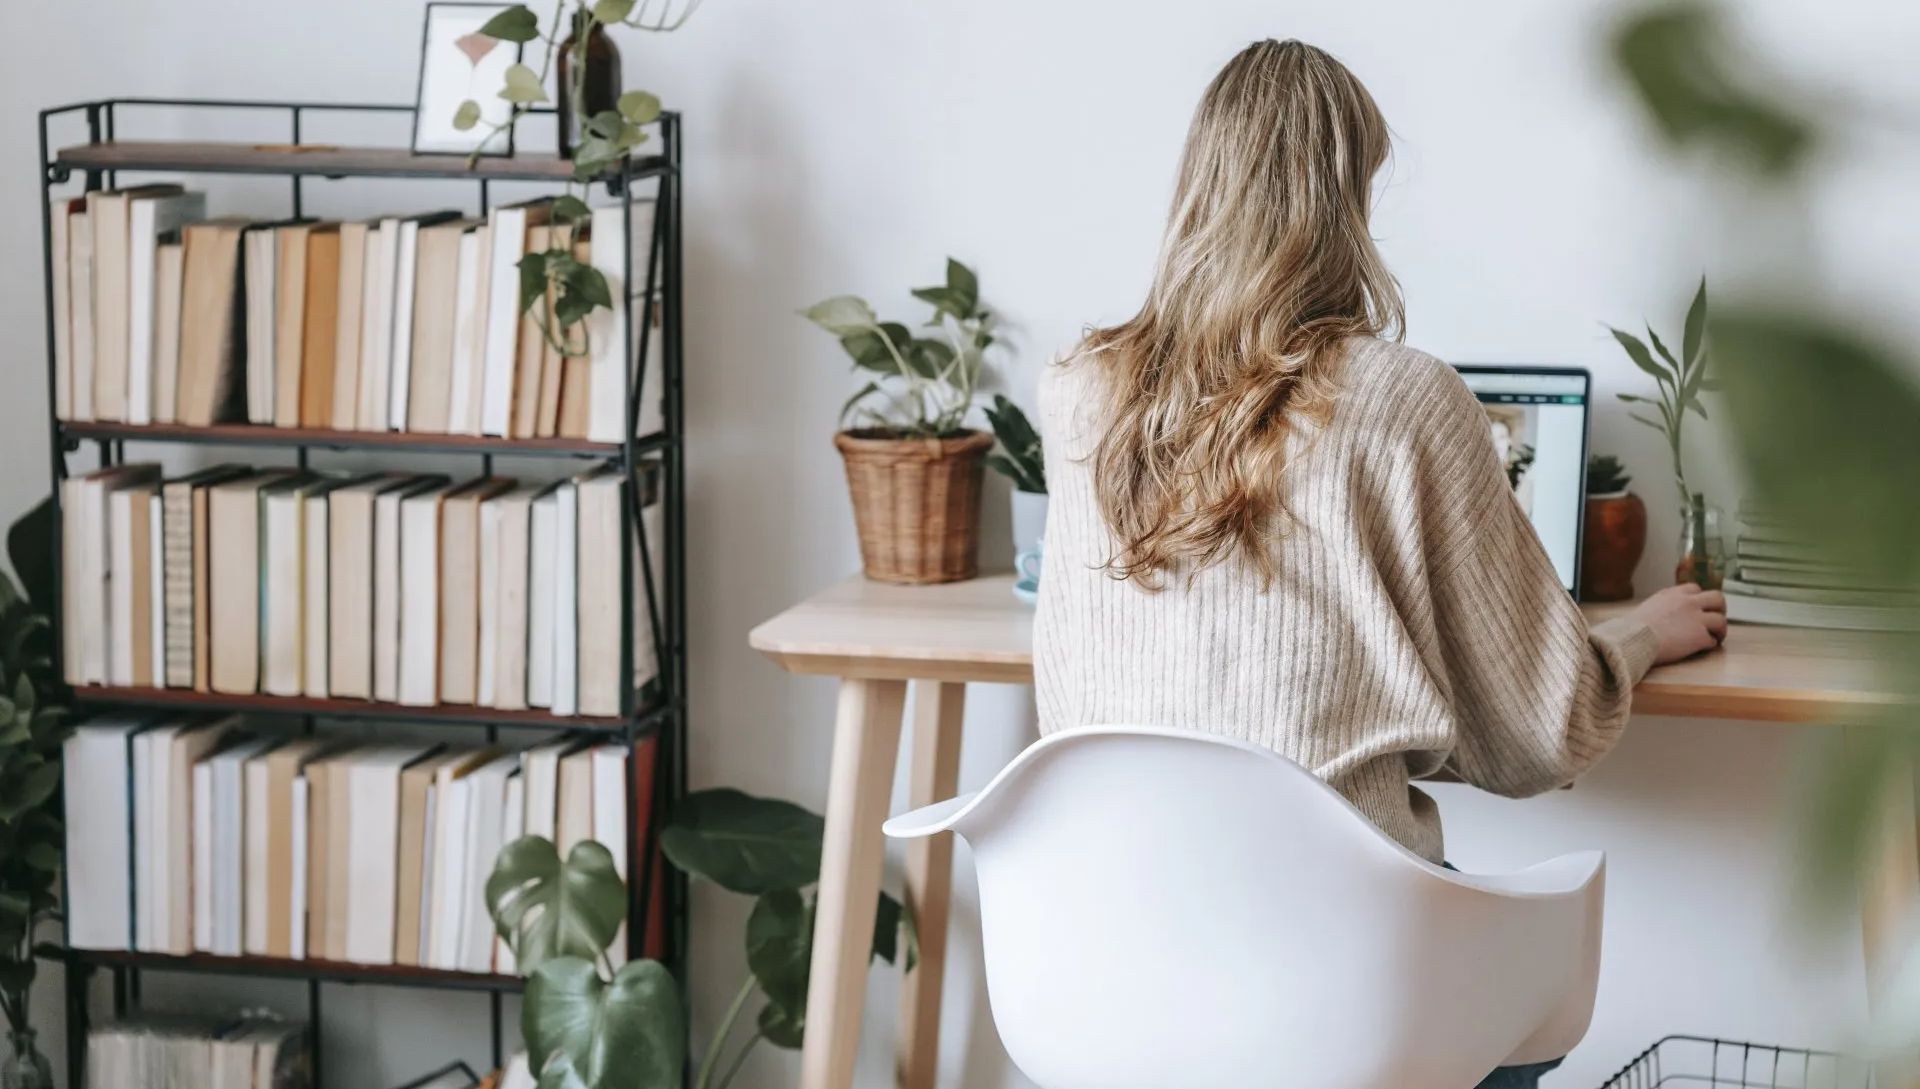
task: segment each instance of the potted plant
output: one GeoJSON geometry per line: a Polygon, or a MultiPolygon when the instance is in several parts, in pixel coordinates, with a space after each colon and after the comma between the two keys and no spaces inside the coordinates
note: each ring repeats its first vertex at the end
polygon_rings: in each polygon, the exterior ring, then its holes
{"type": "Polygon", "coordinates": [[[803,312],[805,317],[837,338],[857,369],[872,375],[844,405],[835,444],[843,455],[866,576],[879,581],[915,584],[948,582],[971,578],[977,573],[980,495],[985,454],[993,444],[992,435],[966,427],[985,349],[993,343],[993,317],[980,305],[977,277],[964,264],[949,258],[945,284],[915,289],[912,295],[934,306],[932,317],[917,333],[900,322],[882,322],[868,303],[854,296],[832,296],[803,312]]]}
{"type": "Polygon", "coordinates": [[[1675,572],[1676,582],[1692,582],[1709,589],[1717,589],[1724,579],[1724,550],[1718,510],[1708,505],[1703,494],[1692,490],[1685,477],[1682,439],[1688,411],[1708,419],[1700,394],[1719,388],[1708,376],[1707,313],[1706,283],[1703,277],[1685,318],[1680,356],[1676,358],[1649,325],[1646,330],[1652,350],[1637,337],[1618,329],[1609,329],[1636,366],[1656,380],[1657,397],[1621,393],[1622,402],[1652,406],[1659,414],[1657,419],[1632,411],[1632,419],[1661,433],[1667,441],[1681,503],[1680,557],[1675,572]]]}
{"type": "Polygon", "coordinates": [[[1011,496],[1011,523],[1016,567],[1019,574],[1015,592],[1037,593],[1039,566],[1047,517],[1048,501],[1041,439],[1021,409],[1003,395],[995,395],[993,405],[984,410],[996,440],[995,450],[987,457],[987,464],[1010,480],[1014,489],[1011,496]]]}
{"type": "Polygon", "coordinates": [[[1608,454],[1590,458],[1586,473],[1585,527],[1580,582],[1582,601],[1603,602],[1630,600],[1634,595],[1633,574],[1645,548],[1647,521],[1644,501],[1627,490],[1631,480],[1618,459],[1608,454]]]}

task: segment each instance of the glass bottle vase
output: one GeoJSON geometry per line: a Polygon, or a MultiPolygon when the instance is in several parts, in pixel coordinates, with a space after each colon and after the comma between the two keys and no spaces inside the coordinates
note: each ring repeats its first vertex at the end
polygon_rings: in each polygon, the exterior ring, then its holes
{"type": "Polygon", "coordinates": [[[589,137],[585,125],[595,114],[616,109],[621,92],[622,68],[619,52],[602,23],[595,22],[585,41],[583,66],[581,62],[580,34],[587,20],[585,10],[575,11],[570,33],[558,48],[557,105],[558,154],[564,159],[571,159],[574,151],[589,137]]]}
{"type": "Polygon", "coordinates": [[[54,1083],[49,1060],[37,1050],[35,1030],[27,1029],[9,1033],[9,1053],[4,1062],[0,1062],[0,1089],[53,1089],[54,1083]]]}
{"type": "Polygon", "coordinates": [[[1705,589],[1720,589],[1726,576],[1726,558],[1721,512],[1706,503],[1703,495],[1695,493],[1682,511],[1678,548],[1679,559],[1675,569],[1675,584],[1694,583],[1705,589]]]}

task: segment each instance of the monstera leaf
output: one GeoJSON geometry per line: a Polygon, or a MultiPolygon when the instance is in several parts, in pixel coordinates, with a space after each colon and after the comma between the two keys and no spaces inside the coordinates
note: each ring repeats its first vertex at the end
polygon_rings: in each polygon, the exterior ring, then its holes
{"type": "Polygon", "coordinates": [[[689,794],[679,806],[674,824],[662,832],[661,845],[670,862],[686,873],[708,879],[731,891],[751,896],[806,887],[818,879],[824,823],[821,817],[790,802],[755,797],[733,789],[715,789],[689,794]]]}
{"type": "Polygon", "coordinates": [[[551,840],[528,835],[503,848],[485,888],[486,900],[498,933],[513,946],[522,973],[532,973],[551,958],[576,957],[593,962],[611,944],[625,916],[625,887],[610,852],[596,841],[584,841],[574,847],[563,864],[551,840]]]}
{"type": "Polygon", "coordinates": [[[540,1089],[654,1089],[679,1084],[684,1063],[684,1017],[677,987],[668,971],[656,961],[629,961],[608,982],[601,979],[593,963],[572,956],[547,959],[529,978],[523,1007],[522,1028],[532,1069],[539,1072],[540,1089]]]}

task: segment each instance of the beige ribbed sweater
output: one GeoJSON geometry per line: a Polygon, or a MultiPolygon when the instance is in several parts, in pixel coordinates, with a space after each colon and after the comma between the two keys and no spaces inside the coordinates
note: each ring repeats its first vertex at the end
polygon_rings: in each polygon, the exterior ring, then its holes
{"type": "Polygon", "coordinates": [[[1447,765],[1464,780],[1496,793],[1523,797],[1564,785],[1599,760],[1616,742],[1628,717],[1631,690],[1653,662],[1657,640],[1647,625],[1627,618],[1590,627],[1563,587],[1504,479],[1481,407],[1451,367],[1393,342],[1356,339],[1340,372],[1341,393],[1327,425],[1294,441],[1281,496],[1293,523],[1273,540],[1279,576],[1267,591],[1239,561],[1214,566],[1153,594],[1101,571],[1112,541],[1096,506],[1087,458],[1100,433],[1097,360],[1048,367],[1040,384],[1041,425],[1051,497],[1035,635],[1036,683],[1041,732],[1092,724],[1156,724],[1223,734],[1268,746],[1319,774],[1391,836],[1431,861],[1443,858],[1441,824],[1433,801],[1409,783],[1447,765]]]}

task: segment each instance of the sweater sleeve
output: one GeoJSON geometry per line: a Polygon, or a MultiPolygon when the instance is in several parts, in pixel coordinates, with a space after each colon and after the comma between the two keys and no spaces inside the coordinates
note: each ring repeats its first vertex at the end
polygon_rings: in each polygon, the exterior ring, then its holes
{"type": "Polygon", "coordinates": [[[1431,426],[1423,428],[1421,492],[1426,500],[1422,520],[1441,680],[1452,701],[1456,738],[1450,763],[1464,781],[1496,793],[1520,798],[1565,785],[1597,763],[1617,741],[1629,717],[1632,690],[1651,666],[1658,646],[1654,632],[1643,622],[1622,618],[1590,626],[1566,589],[1513,493],[1493,446],[1484,411],[1456,377],[1436,396],[1431,426]]]}

